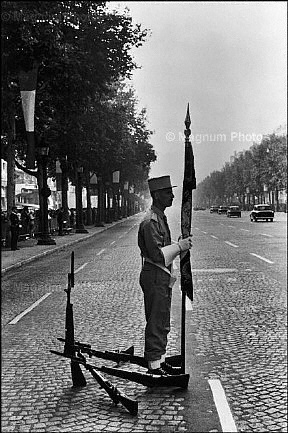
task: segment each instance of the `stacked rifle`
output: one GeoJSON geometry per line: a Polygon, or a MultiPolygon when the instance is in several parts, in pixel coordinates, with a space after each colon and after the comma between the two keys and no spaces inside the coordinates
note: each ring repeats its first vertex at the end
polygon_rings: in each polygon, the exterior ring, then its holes
{"type": "Polygon", "coordinates": [[[170,374],[162,376],[145,373],[126,370],[118,368],[124,363],[130,363],[135,364],[141,367],[148,368],[147,361],[142,357],[134,355],[134,347],[132,346],[123,351],[101,351],[92,349],[90,344],[82,343],[74,340],[74,328],[73,305],[71,302],[71,288],[74,287],[74,252],[71,253],[71,270],[68,274],[68,285],[66,290],[67,298],[65,324],[65,339],[59,337],[58,340],[64,343],[64,352],[59,352],[54,350],[50,350],[51,353],[70,359],[72,382],[74,387],[81,387],[86,386],[86,381],[82,371],[81,366],[90,372],[93,377],[106,392],[115,404],[121,403],[128,410],[131,415],[137,415],[138,411],[138,402],[128,397],[101,374],[103,373],[138,383],[148,387],[174,387],[187,388],[190,375],[183,373],[183,368],[178,368],[181,364],[182,356],[178,355],[166,358],[166,362],[175,367],[175,371],[180,371],[180,373],[170,374]],[[116,367],[96,366],[88,363],[85,354],[89,356],[112,361],[117,363],[116,367]]]}

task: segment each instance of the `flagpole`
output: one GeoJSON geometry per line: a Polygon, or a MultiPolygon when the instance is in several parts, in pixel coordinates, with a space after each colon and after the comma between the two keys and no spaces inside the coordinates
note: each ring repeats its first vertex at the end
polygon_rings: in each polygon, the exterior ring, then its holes
{"type": "Polygon", "coordinates": [[[182,292],[181,313],[181,373],[185,374],[186,362],[186,294],[183,290],[182,292]]]}
{"type": "MultiPolygon", "coordinates": [[[[192,147],[189,138],[191,134],[190,126],[191,124],[189,109],[189,104],[188,104],[186,117],[184,122],[186,127],[184,131],[185,137],[184,175],[183,180],[181,215],[181,234],[183,239],[191,235],[192,205],[192,190],[196,188],[196,182],[194,164],[194,157],[192,147]]],[[[186,350],[186,294],[192,302],[193,298],[193,284],[190,257],[190,249],[180,254],[180,263],[181,285],[182,296],[181,309],[181,372],[185,374],[186,350]]]]}

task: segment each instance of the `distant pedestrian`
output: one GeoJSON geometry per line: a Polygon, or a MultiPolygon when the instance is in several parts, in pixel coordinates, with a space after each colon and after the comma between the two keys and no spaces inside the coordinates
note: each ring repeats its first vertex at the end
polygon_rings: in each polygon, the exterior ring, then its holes
{"type": "Polygon", "coordinates": [[[52,232],[52,221],[51,210],[48,210],[48,231],[50,235],[52,232]]]}
{"type": "Polygon", "coordinates": [[[23,234],[28,235],[29,231],[29,221],[30,219],[28,209],[25,205],[24,207],[21,211],[21,216],[22,232],[23,234]]]}
{"type": "Polygon", "coordinates": [[[34,237],[34,219],[35,221],[34,213],[35,212],[31,211],[29,213],[29,237],[32,238],[34,237]]]}
{"type": "Polygon", "coordinates": [[[7,244],[7,237],[8,225],[8,221],[7,212],[5,211],[1,211],[1,244],[2,246],[6,246],[7,244]]]}
{"type": "Polygon", "coordinates": [[[73,228],[74,228],[75,220],[75,213],[73,209],[71,209],[70,212],[70,227],[73,228]]]}
{"type": "Polygon", "coordinates": [[[63,235],[63,228],[64,216],[64,212],[62,206],[59,210],[58,208],[57,216],[58,230],[58,235],[61,236],[63,235]]]}
{"type": "Polygon", "coordinates": [[[15,250],[19,249],[17,246],[18,239],[19,235],[19,231],[20,221],[17,211],[17,209],[16,207],[12,207],[12,210],[9,218],[10,222],[11,240],[11,250],[15,250]]]}

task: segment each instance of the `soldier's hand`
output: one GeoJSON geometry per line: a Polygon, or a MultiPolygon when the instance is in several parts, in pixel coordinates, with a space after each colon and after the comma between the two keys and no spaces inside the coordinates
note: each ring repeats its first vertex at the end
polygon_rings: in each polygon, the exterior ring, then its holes
{"type": "Polygon", "coordinates": [[[180,239],[178,242],[179,247],[181,252],[188,250],[192,247],[192,236],[190,236],[184,239],[180,239]]]}

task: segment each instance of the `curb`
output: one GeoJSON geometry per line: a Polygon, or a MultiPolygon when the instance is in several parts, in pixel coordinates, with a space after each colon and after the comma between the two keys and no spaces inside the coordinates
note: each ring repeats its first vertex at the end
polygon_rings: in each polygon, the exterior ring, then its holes
{"type": "Polygon", "coordinates": [[[12,265],[1,270],[1,276],[10,271],[14,269],[16,269],[24,265],[33,261],[35,261],[45,256],[61,250],[67,247],[77,243],[81,242],[107,230],[116,225],[117,225],[134,217],[140,214],[135,214],[124,219],[126,220],[122,220],[116,221],[108,226],[103,227],[98,230],[97,232],[89,234],[80,238],[73,240],[72,241],[59,246],[54,248],[50,250],[45,251],[29,258],[21,261],[12,265]]]}

